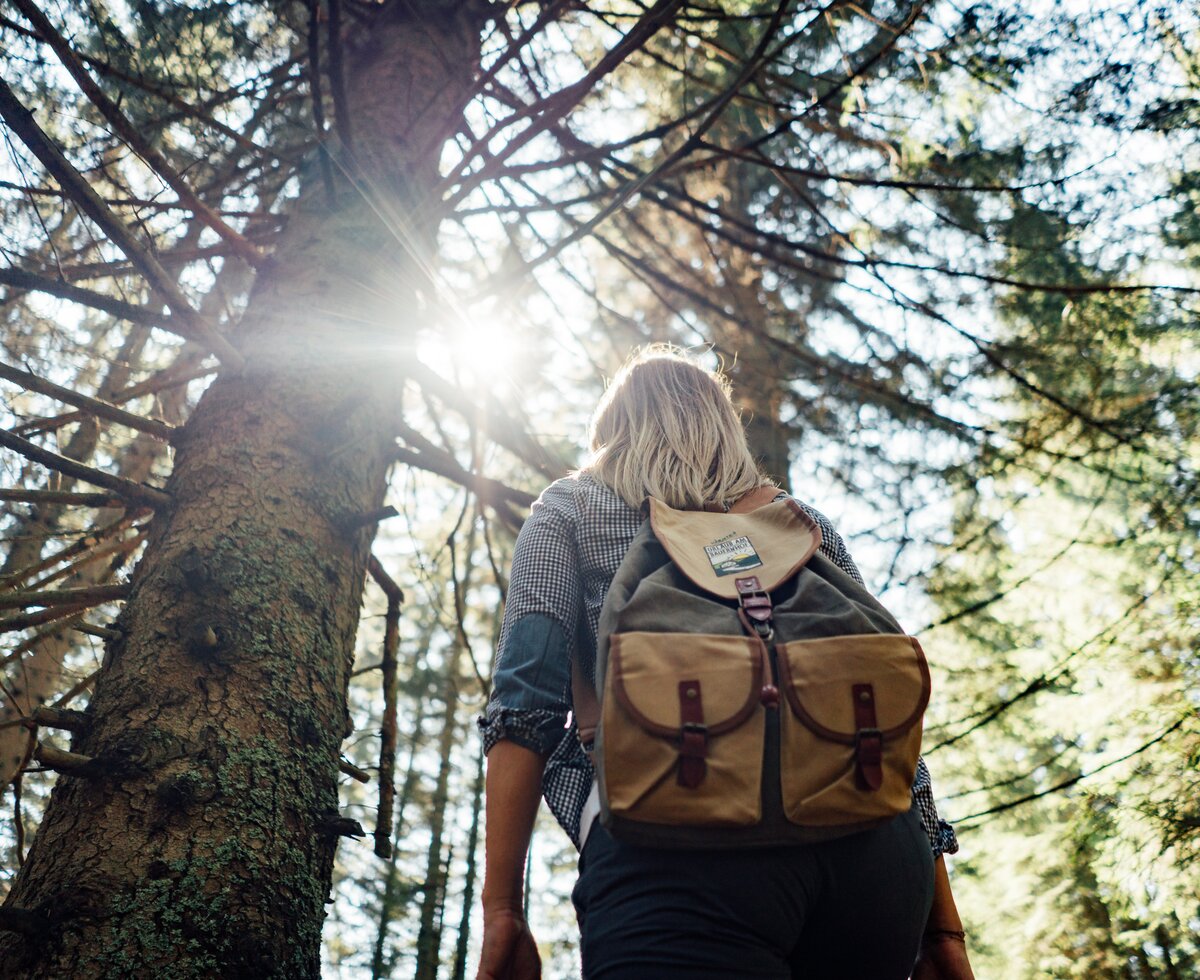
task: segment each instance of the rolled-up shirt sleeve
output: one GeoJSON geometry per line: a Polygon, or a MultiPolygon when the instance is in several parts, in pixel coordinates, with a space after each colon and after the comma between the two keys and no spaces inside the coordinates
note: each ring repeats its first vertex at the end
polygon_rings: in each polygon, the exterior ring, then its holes
{"type": "Polygon", "coordinates": [[[573,505],[568,484],[561,480],[547,489],[535,504],[516,541],[506,606],[494,669],[492,691],[480,725],[486,752],[500,740],[509,740],[544,755],[552,753],[564,735],[570,704],[570,662],[580,614],[581,600],[573,505]]]}

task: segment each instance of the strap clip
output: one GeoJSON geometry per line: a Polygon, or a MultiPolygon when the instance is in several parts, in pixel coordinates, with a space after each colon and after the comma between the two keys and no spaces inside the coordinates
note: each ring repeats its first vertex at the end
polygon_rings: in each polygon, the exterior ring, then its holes
{"type": "Polygon", "coordinates": [[[773,636],[773,611],[771,597],[762,587],[757,575],[735,579],[735,587],[738,593],[739,617],[747,629],[767,643],[773,636]]]}

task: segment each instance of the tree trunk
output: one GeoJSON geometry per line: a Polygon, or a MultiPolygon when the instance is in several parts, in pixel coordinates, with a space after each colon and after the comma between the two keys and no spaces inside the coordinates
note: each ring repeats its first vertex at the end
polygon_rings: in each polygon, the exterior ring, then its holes
{"type": "MultiPolygon", "coordinates": [[[[396,803],[395,823],[393,827],[391,856],[388,860],[380,906],[378,926],[372,959],[372,980],[382,980],[391,976],[395,957],[387,952],[389,928],[399,918],[411,894],[401,888],[399,863],[400,845],[406,833],[406,815],[418,778],[416,756],[423,743],[423,725],[427,700],[423,686],[417,686],[416,712],[409,743],[409,755],[399,797],[396,803]]],[[[432,628],[426,631],[417,648],[425,654],[433,632],[432,628]]],[[[425,666],[418,666],[416,671],[418,678],[425,670],[425,666]]]]}
{"type": "Polygon", "coordinates": [[[485,769],[484,756],[480,751],[472,793],[471,825],[468,835],[464,886],[460,922],[457,935],[451,980],[466,980],[467,956],[469,941],[469,929],[473,911],[477,869],[477,852],[482,809],[482,799],[485,780],[485,769]]]}
{"type": "Polygon", "coordinates": [[[430,809],[430,840],[428,849],[416,949],[417,954],[415,980],[436,980],[440,960],[441,928],[448,861],[444,862],[442,856],[446,814],[450,804],[448,788],[452,753],[457,740],[458,729],[456,719],[458,700],[458,683],[457,674],[460,648],[457,642],[449,662],[444,692],[443,726],[439,741],[439,770],[430,809]]]}
{"type": "Polygon", "coordinates": [[[5,905],[6,923],[20,925],[0,945],[6,977],[318,977],[321,927],[336,841],[338,751],[348,725],[346,690],[372,528],[354,519],[379,507],[385,493],[400,350],[410,344],[419,268],[432,258],[433,228],[413,226],[437,175],[437,158],[465,103],[477,64],[483,8],[425,2],[368,10],[346,42],[346,100],[354,125],[354,158],[343,161],[358,183],[330,200],[319,180],[306,185],[270,265],[262,270],[235,340],[248,361],[241,375],[222,374],[207,392],[178,442],[170,511],[157,515],[147,548],[89,708],[90,724],[71,748],[94,763],[60,779],[32,850],[5,905]]]}

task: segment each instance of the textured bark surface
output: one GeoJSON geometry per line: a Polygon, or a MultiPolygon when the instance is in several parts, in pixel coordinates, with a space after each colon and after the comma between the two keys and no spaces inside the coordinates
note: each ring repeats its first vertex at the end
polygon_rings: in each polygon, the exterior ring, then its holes
{"type": "Polygon", "coordinates": [[[392,4],[346,39],[347,95],[353,114],[357,179],[365,194],[344,186],[331,202],[318,180],[303,191],[272,263],[261,272],[236,341],[249,363],[242,376],[221,376],[206,393],[181,438],[169,489],[175,506],[158,517],[119,626],[124,638],[110,644],[89,710],[90,724],[71,749],[95,760],[93,773],[60,778],[38,837],[4,907],[30,911],[45,927],[2,937],[0,955],[5,977],[318,977],[320,934],[337,837],[327,827],[337,811],[337,757],[348,723],[346,692],[372,527],[353,527],[354,517],[379,507],[384,495],[402,358],[420,280],[412,250],[429,252],[433,232],[409,224],[436,178],[437,157],[462,108],[477,64],[480,26],[458,5],[392,4]]]}

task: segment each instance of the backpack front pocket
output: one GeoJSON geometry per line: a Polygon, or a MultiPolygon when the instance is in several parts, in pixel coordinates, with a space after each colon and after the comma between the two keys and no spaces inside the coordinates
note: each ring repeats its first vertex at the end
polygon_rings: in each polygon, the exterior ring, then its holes
{"type": "Polygon", "coordinates": [[[785,815],[795,825],[828,826],[883,818],[905,812],[911,807],[911,787],[920,751],[922,716],[930,695],[930,678],[924,655],[916,639],[896,633],[840,636],[781,644],[776,647],[780,684],[788,710],[781,711],[781,787],[785,815]]]}
{"type": "Polygon", "coordinates": [[[724,635],[630,632],[611,635],[596,762],[607,809],[615,816],[648,823],[704,827],[752,826],[761,820],[761,789],[765,718],[760,698],[764,671],[763,646],[755,639],[724,635]]]}

